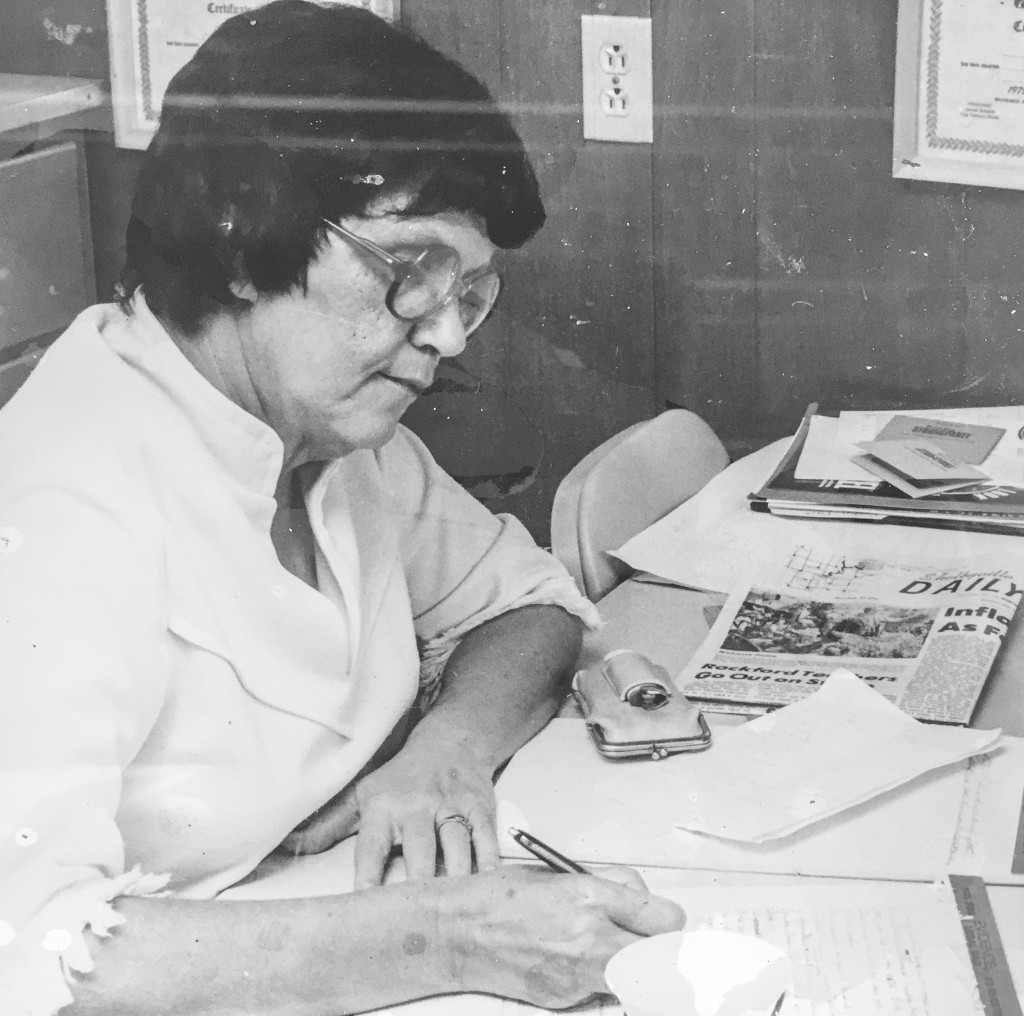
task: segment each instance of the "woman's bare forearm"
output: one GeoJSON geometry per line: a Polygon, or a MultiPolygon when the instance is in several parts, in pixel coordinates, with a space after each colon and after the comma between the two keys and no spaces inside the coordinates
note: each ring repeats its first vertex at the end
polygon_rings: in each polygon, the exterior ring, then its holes
{"type": "Polygon", "coordinates": [[[338,896],[266,901],[192,901],[172,899],[119,899],[117,906],[128,920],[103,941],[91,940],[97,969],[74,983],[75,1003],[60,1016],[339,1016],[446,993],[477,992],[517,999],[548,1008],[565,1008],[605,989],[603,968],[614,953],[640,937],[682,927],[685,915],[675,903],[649,894],[637,876],[629,885],[587,875],[559,875],[539,866],[510,866],[480,874],[407,882],[338,896]]]}
{"type": "Polygon", "coordinates": [[[125,898],[116,903],[127,922],[114,929],[111,938],[89,941],[96,971],[79,978],[72,989],[76,1005],[62,1011],[62,1016],[240,1016],[338,1016],[455,990],[446,945],[438,931],[434,893],[413,882],[345,895],[269,901],[207,901],[125,898]]]}
{"type": "Polygon", "coordinates": [[[446,666],[440,698],[410,735],[410,744],[420,739],[445,739],[462,731],[486,752],[492,770],[506,760],[552,717],[568,692],[568,679],[580,649],[583,626],[579,619],[555,605],[526,606],[499,616],[468,633],[457,646],[446,666]]]}

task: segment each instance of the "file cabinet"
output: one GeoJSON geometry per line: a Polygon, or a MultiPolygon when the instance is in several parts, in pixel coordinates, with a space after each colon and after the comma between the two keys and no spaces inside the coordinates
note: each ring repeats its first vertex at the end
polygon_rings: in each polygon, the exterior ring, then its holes
{"type": "Polygon", "coordinates": [[[95,301],[95,291],[86,168],[80,131],[87,127],[102,126],[107,96],[97,82],[22,75],[0,75],[0,405],[26,376],[45,344],[62,331],[77,313],[95,301]]]}

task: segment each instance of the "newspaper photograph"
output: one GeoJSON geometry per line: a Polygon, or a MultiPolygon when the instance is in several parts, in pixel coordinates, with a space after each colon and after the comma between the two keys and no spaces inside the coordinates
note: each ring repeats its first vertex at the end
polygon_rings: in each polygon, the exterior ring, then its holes
{"type": "Polygon", "coordinates": [[[800,546],[788,554],[781,565],[750,577],[731,593],[700,649],[675,682],[685,695],[709,711],[762,712],[794,702],[817,689],[837,667],[848,668],[894,704],[919,720],[953,724],[967,724],[1024,589],[1005,568],[916,567],[800,546]]]}

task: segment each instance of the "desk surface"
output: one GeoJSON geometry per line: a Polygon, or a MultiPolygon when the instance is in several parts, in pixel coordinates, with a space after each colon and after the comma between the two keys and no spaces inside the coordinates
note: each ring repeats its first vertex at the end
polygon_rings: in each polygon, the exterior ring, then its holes
{"type": "MultiPolygon", "coordinates": [[[[615,589],[600,604],[607,626],[587,637],[580,663],[589,666],[610,649],[627,646],[643,650],[671,670],[682,665],[687,655],[693,652],[707,631],[703,607],[723,600],[722,596],[632,580],[615,589]]],[[[297,896],[349,890],[354,839],[348,839],[327,853],[282,862],[279,868],[268,867],[265,875],[226,892],[224,897],[240,899],[297,896]]],[[[649,868],[642,872],[657,891],[674,890],[686,906],[686,890],[714,887],[742,887],[755,896],[760,888],[798,885],[812,890],[846,885],[869,887],[876,883],[834,878],[711,870],[693,867],[649,868]]],[[[1011,679],[1014,659],[1021,659],[1020,632],[1015,628],[975,718],[976,725],[989,725],[998,715],[1009,732],[1024,733],[1021,704],[1011,679]]],[[[542,1016],[535,1008],[485,996],[446,996],[382,1010],[380,1016],[542,1016]]],[[[990,886],[988,891],[1011,975],[1016,985],[1024,984],[1024,888],[1012,886],[990,886]]],[[[586,798],[592,782],[571,766],[574,797],[586,798]]],[[[591,1016],[622,1016],[619,1006],[609,1005],[579,1009],[591,1016]]],[[[852,945],[838,949],[857,963],[858,946],[852,945]]],[[[569,850],[572,840],[566,837],[553,841],[569,850]]],[[[550,782],[551,770],[545,770],[545,783],[550,782]]],[[[820,1012],[835,1012],[834,1008],[820,1008],[820,1012]]]]}
{"type": "MultiPolygon", "coordinates": [[[[611,649],[628,648],[641,651],[675,675],[696,651],[708,630],[703,608],[709,604],[721,605],[725,596],[630,578],[600,600],[598,608],[607,624],[600,630],[587,636],[579,666],[592,666],[611,649]]],[[[1024,666],[1024,615],[1017,613],[984,688],[970,725],[982,729],[999,727],[1007,734],[1024,737],[1024,690],[1019,676],[1024,666]]]]}

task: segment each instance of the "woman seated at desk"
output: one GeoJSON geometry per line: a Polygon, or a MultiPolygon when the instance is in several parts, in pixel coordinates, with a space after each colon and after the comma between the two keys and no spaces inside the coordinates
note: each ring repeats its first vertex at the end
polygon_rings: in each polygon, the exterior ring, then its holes
{"type": "Polygon", "coordinates": [[[498,866],[492,779],[495,768],[554,713],[592,608],[514,519],[492,516],[441,471],[398,418],[486,317],[498,293],[495,249],[521,246],[544,220],[535,178],[516,133],[479,82],[415,38],[361,10],[283,0],[226,21],[173,80],[138,182],[120,302],[83,312],[0,416],[0,1009],[8,1016],[78,1013],[354,1012],[438,993],[473,990],[565,1007],[601,990],[603,963],[625,943],[681,924],[679,908],[633,884],[498,866]],[[354,894],[307,900],[214,901],[283,842],[292,849],[320,848],[359,830],[354,894]],[[381,886],[388,855],[400,844],[411,881],[381,886]]]}

